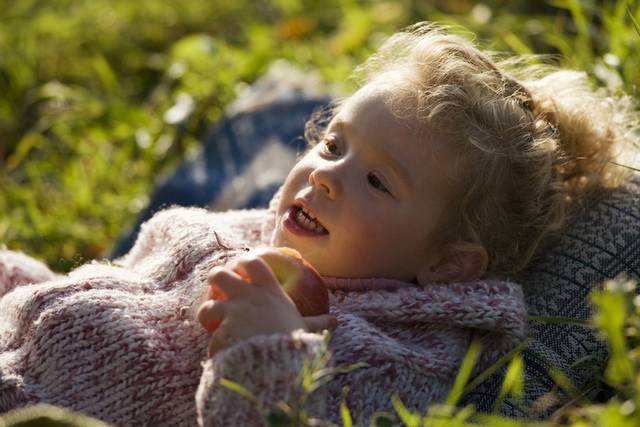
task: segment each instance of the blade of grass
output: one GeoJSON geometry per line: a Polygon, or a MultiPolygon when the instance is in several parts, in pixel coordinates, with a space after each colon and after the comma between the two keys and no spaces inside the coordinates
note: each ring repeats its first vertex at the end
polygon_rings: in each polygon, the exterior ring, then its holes
{"type": "Polygon", "coordinates": [[[635,18],[629,7],[627,7],[627,12],[633,24],[635,29],[639,36],[640,36],[640,26],[636,19],[635,18]]]}
{"type": "Polygon", "coordinates": [[[455,406],[463,393],[464,388],[467,383],[477,359],[480,354],[481,346],[480,342],[478,340],[474,340],[471,344],[463,360],[459,371],[451,391],[446,402],[451,407],[455,406]]]}
{"type": "MultiPolygon", "coordinates": [[[[611,163],[615,165],[627,168],[635,171],[640,172],[640,169],[635,167],[623,164],[618,163],[613,161],[608,161],[611,163]]],[[[640,29],[637,30],[640,31],[640,29]]],[[[637,26],[637,23],[636,24],[637,26]]]]}
{"type": "Polygon", "coordinates": [[[509,352],[503,356],[495,362],[482,372],[470,382],[466,386],[463,391],[463,395],[474,389],[476,387],[481,383],[487,379],[495,372],[502,367],[531,343],[533,339],[529,338],[520,343],[509,352]]]}
{"type": "Polygon", "coordinates": [[[260,403],[254,395],[250,391],[240,384],[236,382],[229,380],[225,378],[221,378],[219,383],[223,386],[235,392],[256,404],[260,408],[260,403]]]}
{"type": "Polygon", "coordinates": [[[554,366],[550,366],[546,369],[554,381],[567,396],[574,397],[578,395],[578,390],[572,382],[564,373],[554,366]]]}
{"type": "Polygon", "coordinates": [[[420,423],[421,418],[419,414],[413,413],[403,404],[398,394],[394,394],[391,399],[393,406],[401,420],[404,423],[406,427],[418,427],[420,423]]]}
{"type": "Polygon", "coordinates": [[[497,413],[506,397],[510,394],[521,402],[524,391],[524,384],[523,361],[521,356],[517,355],[510,362],[499,392],[492,409],[492,413],[497,413]]]}
{"type": "Polygon", "coordinates": [[[349,387],[347,384],[343,387],[340,405],[340,414],[342,422],[344,427],[352,427],[353,423],[351,415],[349,410],[346,404],[346,397],[349,391],[349,387]]]}

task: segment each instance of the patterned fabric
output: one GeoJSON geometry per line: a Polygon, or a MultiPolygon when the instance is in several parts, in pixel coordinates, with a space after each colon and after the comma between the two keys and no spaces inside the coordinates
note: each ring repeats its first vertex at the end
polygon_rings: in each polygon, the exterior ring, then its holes
{"type": "MultiPolygon", "coordinates": [[[[270,240],[261,230],[273,229],[274,210],[253,210],[213,213],[194,208],[176,208],[162,211],[145,224],[133,249],[114,264],[92,263],[51,281],[14,287],[0,299],[0,413],[28,404],[49,403],[78,411],[117,425],[195,425],[264,425],[264,421],[253,402],[220,385],[220,378],[232,380],[251,390],[263,407],[274,409],[280,399],[292,405],[301,395],[299,376],[305,356],[312,361],[321,349],[323,335],[299,331],[293,334],[260,335],[238,342],[204,363],[208,338],[202,327],[193,319],[193,310],[201,296],[209,269],[270,240]]],[[[375,411],[384,410],[393,413],[390,397],[394,392],[413,410],[425,411],[430,403],[446,397],[470,342],[477,338],[486,344],[481,360],[481,368],[498,359],[524,337],[526,320],[521,287],[510,282],[486,281],[421,286],[389,280],[346,280],[333,278],[329,281],[331,313],[337,317],[338,325],[329,342],[333,366],[345,366],[364,361],[368,366],[338,376],[310,398],[308,408],[313,415],[339,423],[339,398],[344,384],[352,388],[346,400],[353,414],[367,420],[375,411]]]]}
{"type": "MultiPolygon", "coordinates": [[[[606,280],[623,273],[640,282],[640,174],[635,174],[626,186],[616,190],[604,192],[581,210],[553,244],[522,274],[514,280],[522,284],[529,316],[561,317],[584,320],[590,318],[591,314],[588,297],[590,291],[598,287],[606,280]]],[[[530,408],[533,403],[552,389],[554,382],[549,374],[549,366],[554,367],[566,375],[578,389],[587,386],[603,368],[607,354],[606,346],[599,340],[591,328],[578,325],[549,322],[530,322],[530,335],[533,341],[524,353],[525,371],[525,400],[520,404],[513,400],[507,400],[502,406],[502,413],[509,416],[522,417],[528,415],[548,416],[554,408],[549,407],[536,414],[530,414],[521,408],[530,408]],[[581,361],[588,361],[587,367],[581,361]]],[[[473,403],[482,410],[490,411],[502,381],[502,374],[494,376],[468,395],[463,403],[473,403]]]]}

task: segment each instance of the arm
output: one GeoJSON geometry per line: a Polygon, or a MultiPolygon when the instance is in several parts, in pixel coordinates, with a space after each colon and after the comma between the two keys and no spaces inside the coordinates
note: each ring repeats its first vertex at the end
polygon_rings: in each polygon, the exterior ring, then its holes
{"type": "MultiPolygon", "coordinates": [[[[158,253],[163,252],[176,256],[179,251],[191,252],[194,248],[190,243],[196,238],[209,242],[223,249],[242,248],[261,244],[261,228],[267,214],[265,210],[258,209],[250,210],[235,210],[223,212],[210,212],[201,208],[172,207],[158,212],[150,219],[142,224],[134,246],[127,254],[114,262],[120,266],[134,268],[142,262],[152,257],[158,257],[158,253]]],[[[202,249],[203,244],[195,248],[202,249]]]]}
{"type": "MultiPolygon", "coordinates": [[[[340,325],[331,336],[332,357],[328,367],[346,368],[360,362],[367,364],[337,375],[326,384],[307,396],[303,409],[312,417],[341,424],[340,405],[344,387],[348,386],[345,402],[356,425],[368,425],[375,414],[381,412],[388,413],[395,424],[399,424],[391,397],[396,395],[408,409],[424,413],[430,404],[444,399],[449,391],[468,341],[468,336],[459,336],[460,345],[451,345],[446,354],[424,353],[413,349],[401,340],[384,333],[363,319],[353,315],[336,311],[340,325]],[[360,333],[361,337],[353,338],[360,333]]],[[[304,394],[300,376],[305,360],[316,360],[324,351],[321,335],[299,331],[290,335],[280,334],[254,337],[225,349],[206,362],[196,398],[199,425],[208,427],[223,425],[266,425],[265,416],[276,409],[281,401],[294,408],[304,394]],[[240,384],[252,394],[253,398],[247,398],[223,385],[223,378],[240,384]]],[[[457,338],[449,335],[449,340],[457,338]]]]}
{"type": "MultiPolygon", "coordinates": [[[[196,398],[199,426],[247,425],[256,426],[265,425],[265,418],[268,413],[277,409],[279,401],[294,406],[299,402],[303,394],[301,374],[305,359],[312,360],[322,347],[323,336],[298,330],[290,334],[257,335],[221,351],[205,363],[196,398]],[[221,379],[232,381],[240,385],[252,394],[253,398],[248,398],[222,384],[221,379]]],[[[316,392],[311,397],[313,403],[324,401],[322,392],[316,392]]]]}
{"type": "Polygon", "coordinates": [[[224,299],[208,300],[198,310],[198,320],[212,334],[209,346],[209,355],[214,357],[206,362],[197,397],[199,420],[202,425],[261,425],[262,412],[274,409],[277,402],[284,401],[290,404],[301,397],[299,374],[306,358],[313,358],[322,342],[322,336],[306,331],[317,331],[335,327],[335,318],[328,315],[302,317],[264,260],[253,253],[235,261],[224,268],[214,268],[209,277],[209,283],[223,294],[224,299]],[[255,403],[221,384],[222,379],[233,381],[248,389],[255,397],[255,403]]]}
{"type": "MultiPolygon", "coordinates": [[[[234,278],[234,270],[214,270],[210,282],[219,283],[230,300],[210,301],[202,305],[198,316],[201,323],[207,326],[212,319],[221,321],[211,339],[210,352],[214,358],[205,363],[196,400],[200,424],[205,426],[226,425],[265,425],[264,416],[277,408],[278,401],[293,407],[304,395],[300,374],[305,360],[315,360],[323,354],[321,335],[286,328],[297,321],[284,321],[279,327],[282,331],[268,330],[275,324],[288,317],[286,305],[278,307],[269,303],[269,298],[260,297],[255,302],[262,301],[265,307],[246,305],[231,306],[236,296],[260,287],[234,278]],[[233,381],[248,390],[249,398],[225,386],[223,379],[233,381]],[[260,330],[260,334],[245,336],[246,330],[260,330]],[[230,346],[229,337],[234,338],[234,344],[230,346]],[[261,309],[263,314],[254,317],[261,309]]],[[[424,411],[430,403],[443,399],[450,388],[471,338],[469,329],[456,327],[416,328],[413,322],[372,322],[363,317],[334,306],[331,311],[339,319],[339,326],[331,336],[332,366],[346,369],[307,397],[304,407],[307,413],[324,420],[340,422],[339,406],[343,387],[350,386],[346,402],[354,418],[370,419],[377,410],[394,414],[391,398],[395,393],[409,409],[424,411]],[[362,362],[368,365],[354,370],[347,368],[362,362]]],[[[265,277],[260,283],[269,283],[265,277]]]]}

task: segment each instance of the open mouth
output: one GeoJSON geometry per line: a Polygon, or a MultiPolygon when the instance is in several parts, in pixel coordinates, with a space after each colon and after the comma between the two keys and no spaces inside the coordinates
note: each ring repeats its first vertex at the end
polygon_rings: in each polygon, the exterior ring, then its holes
{"type": "Polygon", "coordinates": [[[305,208],[302,206],[294,205],[289,210],[287,217],[286,224],[290,230],[297,234],[310,235],[324,235],[329,234],[328,230],[305,208]]]}

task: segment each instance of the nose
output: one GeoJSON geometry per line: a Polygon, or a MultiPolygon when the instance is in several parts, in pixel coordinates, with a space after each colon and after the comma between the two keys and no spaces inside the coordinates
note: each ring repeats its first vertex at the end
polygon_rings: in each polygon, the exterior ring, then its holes
{"type": "Polygon", "coordinates": [[[309,184],[323,193],[331,200],[335,200],[342,191],[342,187],[337,172],[333,166],[322,166],[313,170],[309,175],[309,184]]]}

